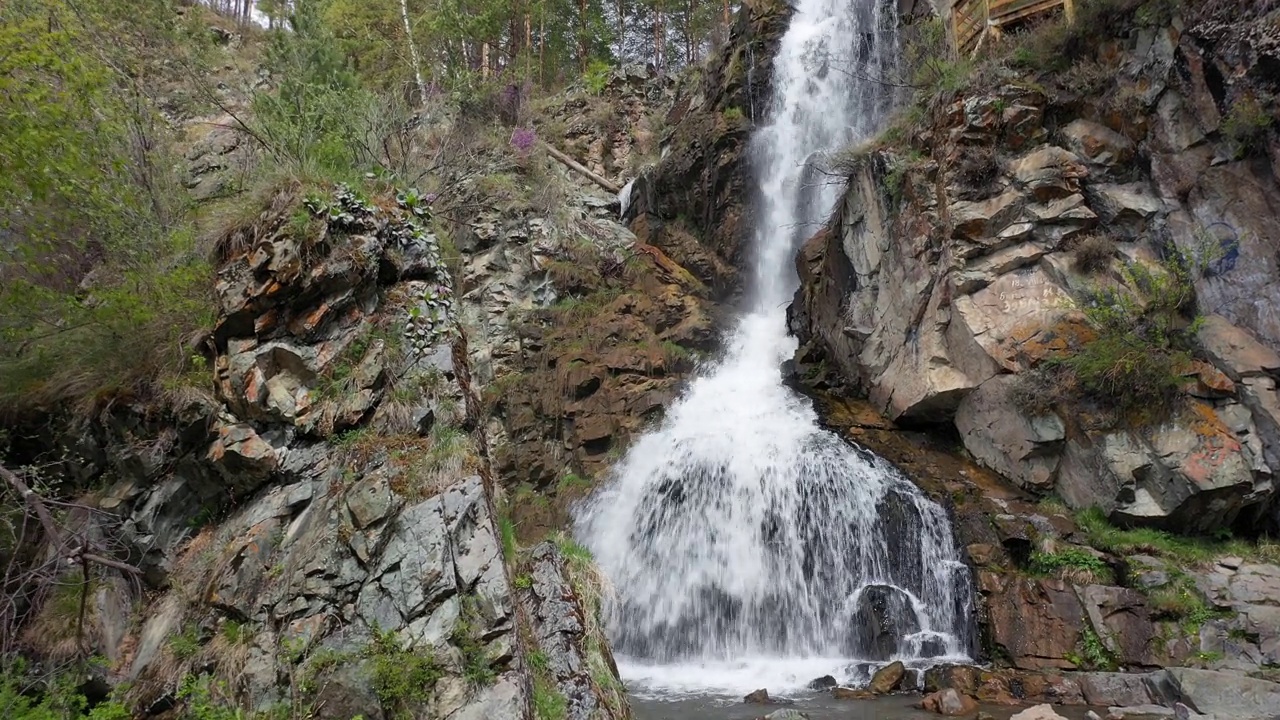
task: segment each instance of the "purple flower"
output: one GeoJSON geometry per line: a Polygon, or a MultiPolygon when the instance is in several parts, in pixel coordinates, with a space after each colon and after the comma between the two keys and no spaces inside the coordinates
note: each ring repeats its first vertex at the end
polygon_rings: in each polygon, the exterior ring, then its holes
{"type": "Polygon", "coordinates": [[[435,201],[438,197],[437,193],[431,192],[427,193],[423,199],[424,203],[429,205],[435,201]]]}
{"type": "Polygon", "coordinates": [[[536,140],[536,136],[535,131],[531,128],[518,128],[514,129],[509,143],[522,155],[527,154],[534,144],[536,140]]]}

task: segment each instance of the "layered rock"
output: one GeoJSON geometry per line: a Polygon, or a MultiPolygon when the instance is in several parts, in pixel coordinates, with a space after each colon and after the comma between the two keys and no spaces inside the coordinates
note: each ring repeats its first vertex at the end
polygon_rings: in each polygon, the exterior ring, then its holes
{"type": "MultiPolygon", "coordinates": [[[[1276,337],[1273,314],[1280,273],[1269,244],[1280,226],[1280,191],[1274,169],[1260,158],[1241,157],[1237,137],[1223,132],[1220,118],[1261,88],[1258,72],[1274,51],[1264,42],[1251,46],[1248,63],[1234,64],[1220,38],[1244,32],[1245,17],[1224,25],[1205,13],[1188,20],[1188,28],[1126,25],[1127,36],[1107,43],[1085,61],[1111,67],[1115,74],[1089,99],[1047,77],[1048,88],[1008,74],[999,87],[971,90],[937,112],[911,141],[915,159],[893,149],[871,150],[858,162],[832,224],[805,244],[797,261],[802,283],[791,310],[791,328],[804,342],[797,356],[801,371],[825,361],[894,422],[919,425],[954,425],[973,457],[1037,495],[1056,494],[1074,508],[1100,507],[1115,521],[1203,533],[1227,526],[1257,531],[1275,524],[1277,453],[1276,337]],[[1142,298],[1135,278],[1166,272],[1172,257],[1190,264],[1197,311],[1196,360],[1176,369],[1184,388],[1178,411],[1137,425],[1105,416],[1094,401],[1033,383],[1026,378],[1078,352],[1099,336],[1086,304],[1104,290],[1142,298]],[[1080,259],[1091,236],[1106,236],[1098,270],[1080,259]],[[1121,100],[1134,103],[1127,117],[1111,111],[1121,100]],[[1222,86],[1225,77],[1238,84],[1229,93],[1222,86]]],[[[1272,133],[1260,142],[1276,147],[1272,133]]]]}
{"type": "MultiPolygon", "coordinates": [[[[141,599],[128,583],[102,577],[91,603],[91,644],[111,660],[108,681],[128,683],[130,701],[154,713],[172,705],[194,677],[227,682],[224,700],[264,712],[282,706],[326,717],[530,718],[535,671],[527,662],[523,638],[581,612],[576,595],[560,598],[556,613],[525,611],[517,597],[500,537],[484,429],[451,275],[420,207],[390,200],[374,205],[343,186],[331,196],[302,197],[282,190],[251,223],[228,230],[219,249],[218,318],[203,347],[216,380],[208,390],[176,392],[165,407],[118,404],[77,433],[47,439],[67,459],[62,469],[84,481],[114,480],[93,502],[104,511],[101,531],[122,539],[150,589],[141,599]]],[[[587,683],[574,697],[599,707],[591,717],[625,717],[625,706],[607,705],[599,677],[617,678],[615,667],[570,667],[566,682],[587,683]]],[[[542,583],[567,582],[554,564],[539,572],[542,583]]],[[[37,656],[51,648],[49,637],[26,638],[37,656]]]]}

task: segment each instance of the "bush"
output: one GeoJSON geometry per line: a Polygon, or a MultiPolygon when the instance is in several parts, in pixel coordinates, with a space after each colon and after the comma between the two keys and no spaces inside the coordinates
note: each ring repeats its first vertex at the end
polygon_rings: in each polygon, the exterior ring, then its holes
{"type": "MultiPolygon", "coordinates": [[[[140,90],[133,72],[148,72],[155,47],[127,58],[128,50],[102,43],[103,33],[120,28],[123,14],[146,19],[149,42],[179,54],[170,43],[172,15],[151,30],[157,3],[141,3],[139,8],[115,3],[92,4],[92,12],[72,13],[60,4],[17,4],[0,23],[0,152],[5,168],[0,180],[0,354],[0,404],[12,407],[72,400],[95,400],[133,389],[187,369],[192,351],[190,339],[211,320],[211,272],[200,259],[186,216],[188,199],[174,169],[170,131],[140,90]]],[[[126,27],[113,41],[131,43],[138,39],[126,27]]]]}
{"type": "Polygon", "coordinates": [[[374,692],[386,708],[406,713],[413,706],[429,701],[436,683],[443,675],[442,669],[433,657],[424,651],[407,649],[402,647],[393,631],[375,631],[374,639],[366,649],[364,655],[370,662],[374,692]]]}
{"type": "Polygon", "coordinates": [[[1266,136],[1275,120],[1266,105],[1253,95],[1246,95],[1234,101],[1222,123],[1222,134],[1234,145],[1236,157],[1240,157],[1265,150],[1266,136]]]}
{"type": "Polygon", "coordinates": [[[1111,237],[1103,234],[1088,234],[1076,241],[1073,248],[1074,256],[1074,265],[1077,270],[1085,274],[1093,274],[1109,268],[1117,250],[1116,243],[1111,237]]]}

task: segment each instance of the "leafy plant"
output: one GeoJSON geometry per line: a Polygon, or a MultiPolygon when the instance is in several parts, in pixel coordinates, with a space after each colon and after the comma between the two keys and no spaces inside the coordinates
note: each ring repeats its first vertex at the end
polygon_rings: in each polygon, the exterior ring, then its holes
{"type": "Polygon", "coordinates": [[[1243,95],[1232,104],[1222,122],[1222,133],[1235,146],[1236,157],[1242,157],[1265,148],[1266,135],[1274,123],[1274,118],[1267,106],[1254,95],[1243,95]]]}
{"type": "Polygon", "coordinates": [[[564,720],[567,715],[567,702],[564,696],[545,678],[537,678],[534,684],[533,697],[534,713],[537,720],[564,720]]]}
{"type": "Polygon", "coordinates": [[[1114,655],[1092,627],[1086,626],[1082,631],[1079,645],[1085,665],[1088,669],[1113,671],[1118,666],[1114,655]]]}
{"type": "Polygon", "coordinates": [[[229,697],[226,686],[208,674],[184,676],[179,688],[178,698],[185,703],[187,717],[191,720],[249,720],[248,715],[233,703],[229,697]]]}
{"type": "Polygon", "coordinates": [[[188,625],[184,630],[171,636],[168,641],[169,647],[175,657],[180,660],[188,660],[194,657],[200,652],[202,645],[199,628],[195,625],[188,625]]]}
{"type": "Polygon", "coordinates": [[[375,693],[384,706],[394,710],[398,716],[409,716],[412,707],[428,701],[436,683],[443,675],[442,668],[430,654],[422,650],[403,648],[393,631],[374,630],[374,638],[363,654],[370,664],[372,685],[375,693]]]}
{"type": "Polygon", "coordinates": [[[583,76],[583,82],[588,91],[593,95],[599,95],[603,92],[609,81],[610,76],[612,73],[612,67],[609,63],[599,60],[593,60],[588,66],[583,76]]]}

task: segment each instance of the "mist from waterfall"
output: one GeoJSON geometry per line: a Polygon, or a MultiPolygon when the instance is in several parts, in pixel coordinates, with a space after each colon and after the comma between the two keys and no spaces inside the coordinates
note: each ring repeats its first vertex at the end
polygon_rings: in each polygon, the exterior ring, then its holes
{"type": "Polygon", "coordinates": [[[878,663],[900,658],[916,665],[969,656],[972,601],[968,571],[960,559],[945,512],[885,461],[822,429],[809,401],[784,386],[780,368],[797,347],[786,331],[785,307],[798,285],[793,259],[800,243],[819,229],[835,204],[842,186],[821,171],[823,154],[873,135],[893,105],[889,91],[876,79],[892,77],[897,55],[896,2],[881,0],[800,0],[774,62],[770,125],[758,129],[751,143],[756,182],[752,267],[747,308],[729,335],[722,359],[703,368],[658,428],[641,438],[614,470],[611,481],[579,510],[576,530],[616,589],[608,626],[625,680],[643,692],[740,694],[761,686],[780,691],[828,673],[856,682],[878,663]]]}

